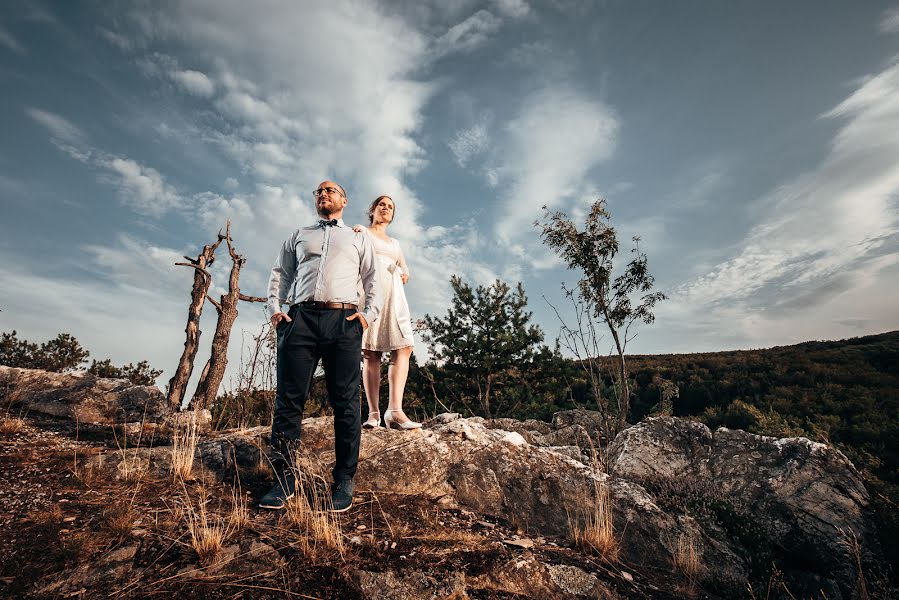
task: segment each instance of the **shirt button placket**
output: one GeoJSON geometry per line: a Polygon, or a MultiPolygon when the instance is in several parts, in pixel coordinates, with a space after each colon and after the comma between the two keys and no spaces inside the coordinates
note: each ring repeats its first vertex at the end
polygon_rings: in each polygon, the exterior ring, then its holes
{"type": "Polygon", "coordinates": [[[327,301],[328,299],[323,297],[323,290],[324,270],[330,243],[330,233],[331,227],[325,226],[323,229],[321,256],[314,294],[314,299],[318,301],[327,301]]]}

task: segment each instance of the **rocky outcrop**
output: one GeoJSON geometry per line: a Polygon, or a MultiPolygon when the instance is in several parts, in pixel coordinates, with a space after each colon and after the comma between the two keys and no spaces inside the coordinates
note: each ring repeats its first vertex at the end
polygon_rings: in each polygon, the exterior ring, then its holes
{"type": "Polygon", "coordinates": [[[754,537],[754,541],[725,539],[729,546],[739,548],[744,554],[754,550],[746,545],[759,544],[781,564],[792,564],[797,571],[804,572],[814,591],[824,588],[829,598],[840,597],[856,579],[855,560],[847,543],[851,535],[859,541],[865,563],[876,556],[876,537],[870,518],[867,492],[859,474],[849,460],[836,448],[802,438],[774,438],[723,428],[713,432],[701,423],[669,417],[650,418],[622,432],[609,448],[609,471],[614,476],[652,487],[662,486],[670,492],[684,491],[698,501],[697,490],[732,514],[735,522],[726,523],[727,515],[718,515],[719,525],[752,528],[744,537],[754,537]]]}
{"type": "MultiPolygon", "coordinates": [[[[856,580],[855,563],[848,551],[845,535],[856,535],[866,562],[877,556],[866,491],[855,468],[838,450],[802,438],[776,439],[723,429],[713,432],[699,423],[668,417],[652,418],[621,433],[607,449],[605,468],[576,445],[546,446],[553,435],[596,436],[589,414],[557,418],[557,424],[517,423],[444,414],[432,419],[424,429],[405,432],[384,429],[364,430],[356,490],[422,496],[483,515],[501,518],[528,534],[571,540],[573,527],[582,527],[604,493],[610,497],[619,560],[638,569],[671,572],[684,569],[685,548],[700,562],[691,576],[725,595],[745,592],[748,582],[776,562],[791,580],[791,590],[811,594],[823,589],[828,598],[848,598],[856,580]]],[[[197,473],[228,478],[266,462],[268,427],[205,435],[196,450],[197,473]]],[[[520,579],[524,566],[509,563],[507,576],[487,575],[475,585],[486,590],[501,580],[507,593],[515,593],[515,580],[540,582],[549,597],[569,597],[547,583],[568,576],[544,565],[520,579]]],[[[333,425],[330,418],[304,419],[302,448],[327,467],[333,462],[333,425]]],[[[172,455],[162,448],[119,451],[105,460],[109,468],[133,455],[147,461],[151,472],[164,471],[172,455]]],[[[357,573],[360,588],[394,582],[398,591],[417,585],[392,573],[357,573]]],[[[427,589],[448,594],[458,591],[458,580],[430,578],[427,589]]],[[[585,592],[590,597],[615,597],[598,586],[585,592]]],[[[590,577],[571,584],[587,590],[590,577]]]]}
{"type": "Polygon", "coordinates": [[[126,379],[115,379],[99,378],[85,371],[62,373],[0,366],[0,392],[7,403],[17,405],[26,411],[39,413],[76,420],[80,423],[102,425],[119,425],[131,423],[160,423],[171,415],[172,411],[161,391],[154,386],[136,386],[126,379]]]}

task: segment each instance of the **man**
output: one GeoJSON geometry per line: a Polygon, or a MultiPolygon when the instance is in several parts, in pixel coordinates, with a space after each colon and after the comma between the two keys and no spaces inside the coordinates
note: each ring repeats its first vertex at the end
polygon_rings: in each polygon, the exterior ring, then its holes
{"type": "Polygon", "coordinates": [[[277,386],[271,439],[276,483],[260,502],[262,508],[281,509],[296,490],[293,455],[300,438],[303,409],[318,361],[322,360],[329,399],[334,411],[335,450],[332,491],[332,511],[346,511],[352,505],[353,479],[357,467],[360,443],[360,361],[363,330],[378,317],[381,302],[373,246],[366,235],[353,232],[341,219],[348,201],[344,189],[334,181],[323,181],[313,193],[320,220],[314,225],[297,230],[284,244],[271,272],[267,309],[272,325],[277,329],[277,386]],[[358,308],[360,280],[364,291],[364,307],[358,308]],[[286,315],[281,309],[284,303],[291,305],[286,315]]]}

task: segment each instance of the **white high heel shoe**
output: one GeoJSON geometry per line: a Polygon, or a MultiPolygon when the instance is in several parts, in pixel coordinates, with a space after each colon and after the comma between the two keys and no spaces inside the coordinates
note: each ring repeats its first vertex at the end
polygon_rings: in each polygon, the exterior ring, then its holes
{"type": "Polygon", "coordinates": [[[386,427],[390,429],[409,430],[422,428],[422,424],[411,420],[407,420],[403,422],[397,422],[394,418],[392,413],[399,413],[405,416],[402,410],[395,410],[387,409],[384,414],[384,422],[386,427]]]}
{"type": "Polygon", "coordinates": [[[368,418],[362,425],[362,427],[368,429],[372,429],[380,427],[380,414],[379,410],[374,412],[369,412],[368,418]]]}

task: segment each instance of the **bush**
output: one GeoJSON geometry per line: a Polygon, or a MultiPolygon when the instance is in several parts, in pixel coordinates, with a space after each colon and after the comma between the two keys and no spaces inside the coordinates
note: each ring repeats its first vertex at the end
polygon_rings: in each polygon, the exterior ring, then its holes
{"type": "Polygon", "coordinates": [[[55,338],[40,345],[16,338],[18,333],[14,330],[10,333],[3,333],[0,339],[0,363],[7,366],[21,368],[40,369],[55,372],[62,372],[76,370],[87,361],[89,354],[70,333],[61,333],[55,338]]]}

